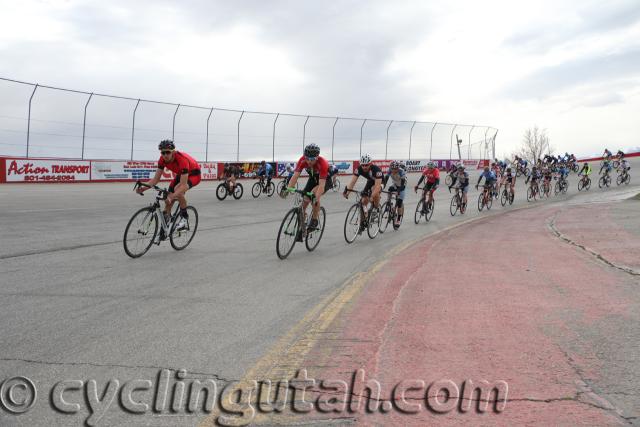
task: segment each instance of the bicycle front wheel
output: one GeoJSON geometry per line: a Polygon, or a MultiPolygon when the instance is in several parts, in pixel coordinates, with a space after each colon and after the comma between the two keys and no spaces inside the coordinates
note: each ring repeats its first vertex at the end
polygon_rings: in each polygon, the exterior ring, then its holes
{"type": "Polygon", "coordinates": [[[159,225],[157,216],[153,208],[149,207],[138,210],[129,221],[125,229],[123,243],[125,253],[132,258],[137,258],[145,254],[149,249],[153,243],[157,234],[159,225]]]}
{"type": "Polygon", "coordinates": [[[252,189],[252,196],[255,198],[257,198],[260,194],[262,190],[261,184],[257,182],[253,184],[252,189]]]}
{"type": "Polygon", "coordinates": [[[347,214],[345,219],[344,228],[344,236],[347,243],[353,243],[359,234],[362,220],[361,215],[361,208],[359,203],[355,203],[357,204],[352,205],[347,214]]]}
{"type": "Polygon", "coordinates": [[[423,214],[425,204],[424,203],[424,199],[420,199],[416,207],[415,213],[414,216],[414,220],[415,224],[419,224],[421,218],[423,214]]]}
{"type": "Polygon", "coordinates": [[[425,218],[428,223],[429,222],[433,214],[434,209],[435,199],[432,199],[431,202],[427,202],[426,204],[427,208],[427,213],[426,211],[425,218]]]}
{"type": "Polygon", "coordinates": [[[297,236],[301,229],[299,221],[299,208],[293,208],[287,212],[280,226],[277,237],[276,248],[277,256],[281,259],[287,258],[295,245],[297,236]]]}
{"type": "Polygon", "coordinates": [[[275,184],[272,182],[270,182],[268,186],[266,188],[266,192],[268,197],[272,197],[275,192],[275,184]]]}
{"type": "Polygon", "coordinates": [[[382,213],[380,221],[380,233],[384,233],[386,230],[391,219],[392,206],[390,202],[385,202],[382,209],[382,213]]]}
{"type": "Polygon", "coordinates": [[[483,210],[484,206],[484,192],[482,192],[479,194],[478,201],[478,211],[480,212],[483,210]]]}
{"type": "Polygon", "coordinates": [[[508,200],[508,194],[506,189],[502,191],[501,198],[501,205],[504,207],[506,204],[508,200]]]}
{"type": "Polygon", "coordinates": [[[380,227],[380,219],[381,221],[380,209],[374,206],[369,210],[368,217],[368,222],[367,233],[370,239],[374,239],[377,235],[379,231],[380,227]]]}
{"type": "Polygon", "coordinates": [[[227,191],[226,187],[224,183],[222,183],[218,185],[216,191],[216,196],[220,201],[224,200],[227,196],[227,191]]]}
{"type": "Polygon", "coordinates": [[[243,188],[242,184],[238,183],[236,183],[234,188],[234,192],[233,195],[234,199],[239,200],[243,195],[243,188]]]}
{"type": "Polygon", "coordinates": [[[305,240],[305,245],[308,251],[313,251],[318,245],[323,235],[324,229],[325,228],[326,214],[325,208],[321,206],[318,216],[318,227],[312,230],[307,230],[307,234],[305,240]]]}
{"type": "Polygon", "coordinates": [[[183,250],[190,244],[196,233],[198,225],[198,214],[196,210],[193,206],[187,206],[187,215],[186,224],[178,229],[178,224],[182,221],[179,216],[173,223],[170,234],[170,245],[176,250],[183,250]]]}
{"type": "Polygon", "coordinates": [[[459,208],[458,199],[457,195],[455,195],[451,198],[450,207],[450,212],[451,216],[455,216],[456,213],[459,208]]]}

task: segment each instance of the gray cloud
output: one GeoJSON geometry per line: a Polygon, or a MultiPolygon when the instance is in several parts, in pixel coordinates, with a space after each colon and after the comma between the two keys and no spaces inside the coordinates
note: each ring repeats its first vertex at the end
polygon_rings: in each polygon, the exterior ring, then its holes
{"type": "Polygon", "coordinates": [[[543,99],[553,95],[558,95],[564,91],[580,85],[589,84],[635,76],[640,76],[640,46],[620,53],[614,53],[607,55],[583,58],[566,62],[556,66],[542,68],[519,81],[505,88],[501,94],[506,97],[518,100],[531,99],[543,99]]]}

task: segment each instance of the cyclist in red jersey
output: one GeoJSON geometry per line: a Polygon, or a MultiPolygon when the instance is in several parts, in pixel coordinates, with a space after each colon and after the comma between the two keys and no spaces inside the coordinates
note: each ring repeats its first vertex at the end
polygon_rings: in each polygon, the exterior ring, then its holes
{"type": "MultiPolygon", "coordinates": [[[[191,188],[199,184],[201,180],[201,173],[199,165],[196,160],[186,153],[175,150],[175,143],[171,140],[162,140],[158,147],[161,153],[155,176],[147,182],[147,185],[154,186],[160,181],[163,171],[166,168],[175,174],[175,178],[169,186],[168,190],[169,194],[165,202],[164,214],[166,219],[170,218],[171,209],[176,199],[179,202],[181,219],[177,226],[178,229],[186,226],[188,217],[185,193],[191,188]]],[[[138,187],[137,192],[141,194],[149,188],[147,187],[138,187]]]]}
{"type": "Polygon", "coordinates": [[[417,194],[418,187],[426,180],[424,192],[428,192],[429,198],[428,200],[429,204],[433,204],[433,193],[437,188],[439,184],[440,180],[440,176],[439,169],[436,167],[434,162],[428,162],[427,167],[423,171],[422,175],[419,180],[417,184],[414,188],[414,190],[417,194]]]}
{"type": "MultiPolygon", "coordinates": [[[[315,144],[309,144],[304,149],[304,154],[298,161],[294,170],[294,174],[289,181],[288,186],[289,190],[295,190],[297,181],[302,171],[306,169],[309,176],[306,185],[303,190],[305,193],[312,192],[315,194],[315,200],[312,211],[312,218],[309,225],[312,228],[317,227],[320,208],[320,204],[321,196],[331,188],[331,180],[327,179],[329,172],[329,164],[326,159],[320,156],[320,148],[315,144]]],[[[305,211],[310,201],[309,197],[304,197],[303,202],[303,211],[305,211]]],[[[302,237],[298,235],[298,240],[302,237]]]]}

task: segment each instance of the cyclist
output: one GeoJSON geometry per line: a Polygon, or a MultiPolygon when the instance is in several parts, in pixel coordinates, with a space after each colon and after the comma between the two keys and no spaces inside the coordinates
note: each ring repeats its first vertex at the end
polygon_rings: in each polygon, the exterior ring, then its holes
{"type": "Polygon", "coordinates": [[[399,165],[399,168],[405,172],[406,172],[406,166],[404,162],[402,161],[398,161],[399,165]]]}
{"type": "Polygon", "coordinates": [[[610,159],[612,155],[611,151],[609,151],[606,147],[603,153],[603,156],[604,160],[610,160],[610,159]]]}
{"type": "MultiPolygon", "coordinates": [[[[180,209],[180,219],[176,226],[177,230],[185,228],[188,223],[187,202],[185,196],[186,192],[193,187],[199,184],[201,180],[201,171],[198,162],[188,154],[176,150],[174,142],[167,139],[160,142],[158,146],[161,155],[158,161],[156,174],[146,184],[150,186],[155,186],[160,180],[165,167],[175,174],[175,178],[169,186],[168,190],[169,194],[165,202],[164,216],[167,223],[170,219],[172,206],[176,199],[179,203],[180,209]]],[[[139,187],[136,191],[140,194],[149,189],[149,187],[139,187]]]]}
{"type": "MultiPolygon", "coordinates": [[[[490,170],[489,166],[485,166],[483,171],[480,175],[477,182],[476,187],[477,190],[483,177],[485,180],[484,188],[489,189],[489,197],[492,197],[493,191],[495,191],[494,186],[497,178],[494,171],[490,170]]],[[[487,202],[487,200],[484,201],[487,202]]]]}
{"type": "Polygon", "coordinates": [[[507,167],[504,175],[502,176],[499,185],[498,192],[499,194],[502,186],[503,185],[508,185],[512,193],[514,192],[514,188],[515,184],[516,176],[512,171],[511,167],[507,167]]]}
{"type": "Polygon", "coordinates": [[[568,185],[566,179],[569,173],[569,171],[565,164],[563,164],[565,163],[561,164],[559,171],[558,169],[559,179],[560,185],[568,185]]]}
{"type": "MultiPolygon", "coordinates": [[[[303,155],[297,162],[294,173],[288,185],[289,191],[293,191],[303,169],[307,169],[308,179],[306,185],[303,190],[304,193],[313,192],[315,196],[315,199],[312,211],[312,218],[309,225],[310,229],[318,227],[318,217],[320,209],[320,203],[321,197],[330,187],[330,180],[327,181],[329,165],[326,159],[320,156],[320,149],[318,145],[312,143],[305,147],[303,155]]],[[[303,211],[306,212],[306,209],[311,200],[305,196],[303,200],[303,211]]],[[[302,241],[303,235],[296,236],[298,241],[302,241]]]]}
{"type": "Polygon", "coordinates": [[[295,172],[295,166],[289,163],[288,165],[287,163],[286,169],[284,174],[285,176],[285,181],[287,185],[288,185],[295,172]]]}
{"type": "Polygon", "coordinates": [[[618,171],[618,173],[624,176],[626,176],[626,175],[630,169],[630,167],[628,164],[627,160],[623,158],[623,159],[620,160],[617,171],[618,171]]]}
{"type": "Polygon", "coordinates": [[[226,162],[223,169],[223,178],[227,181],[229,188],[230,193],[233,194],[237,178],[240,176],[240,172],[239,167],[235,165],[231,165],[230,163],[226,162]]]}
{"type": "Polygon", "coordinates": [[[274,171],[272,166],[264,160],[261,161],[261,165],[259,168],[257,172],[257,176],[262,177],[262,176],[266,177],[266,188],[270,187],[271,180],[274,174],[274,171]]]}
{"type": "Polygon", "coordinates": [[[394,222],[394,228],[397,229],[400,225],[404,210],[403,201],[405,197],[405,191],[407,180],[407,174],[400,168],[400,164],[396,161],[391,161],[389,168],[389,173],[383,178],[383,186],[385,186],[390,178],[392,183],[388,190],[390,192],[397,192],[396,203],[395,210],[396,208],[396,214],[394,222]]]}
{"type": "Polygon", "coordinates": [[[607,175],[611,172],[612,168],[612,166],[611,161],[607,158],[606,157],[603,161],[603,163],[599,171],[599,175],[602,174],[603,168],[605,171],[605,175],[607,175]]]}
{"type": "Polygon", "coordinates": [[[440,176],[439,169],[435,167],[435,163],[430,160],[427,165],[422,174],[417,184],[414,188],[414,190],[417,194],[418,187],[425,181],[425,185],[423,189],[423,198],[426,193],[428,193],[428,205],[431,206],[433,205],[433,194],[437,188],[440,182],[440,176]]]}
{"type": "Polygon", "coordinates": [[[339,172],[339,171],[338,167],[334,164],[330,164],[329,169],[329,176],[331,184],[331,188],[334,188],[336,184],[336,178],[339,172]]]}
{"type": "Polygon", "coordinates": [[[462,192],[463,204],[466,205],[467,203],[467,195],[469,183],[469,176],[467,172],[466,173],[465,168],[461,163],[457,168],[456,174],[454,174],[452,180],[452,184],[448,187],[450,191],[455,185],[457,183],[462,192]]]}
{"type": "Polygon", "coordinates": [[[541,177],[541,173],[539,169],[535,166],[533,166],[532,169],[530,176],[529,175],[530,181],[530,187],[532,188],[536,188],[536,192],[540,193],[539,192],[539,189],[538,182],[541,177]]]}
{"type": "Polygon", "coordinates": [[[622,161],[625,155],[623,151],[622,150],[618,150],[617,154],[616,155],[617,160],[622,161]]]}
{"type": "Polygon", "coordinates": [[[579,172],[578,171],[578,176],[582,176],[587,177],[591,174],[592,170],[591,167],[588,162],[584,162],[583,166],[579,172]]]}
{"type": "Polygon", "coordinates": [[[551,189],[551,182],[553,178],[553,173],[549,167],[546,166],[541,169],[541,174],[540,172],[541,177],[543,180],[543,187],[548,191],[552,190],[551,189]]]}
{"type": "MultiPolygon", "coordinates": [[[[359,167],[356,170],[350,182],[345,188],[342,195],[347,199],[349,196],[349,192],[355,185],[359,177],[364,177],[367,181],[365,186],[361,193],[361,202],[364,208],[369,205],[369,199],[371,198],[373,205],[379,208],[380,196],[382,187],[383,173],[380,167],[372,163],[371,157],[367,154],[364,154],[361,158],[359,167]]],[[[362,221],[360,227],[362,232],[365,228],[365,221],[362,221]]],[[[365,208],[365,218],[368,216],[365,208]]]]}

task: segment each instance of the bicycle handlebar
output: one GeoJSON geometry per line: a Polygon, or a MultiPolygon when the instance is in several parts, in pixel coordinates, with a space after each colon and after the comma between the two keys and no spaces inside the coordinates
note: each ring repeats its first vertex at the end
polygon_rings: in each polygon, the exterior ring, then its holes
{"type": "Polygon", "coordinates": [[[315,193],[311,192],[304,192],[304,191],[288,187],[286,189],[287,192],[301,194],[302,196],[306,196],[312,199],[312,201],[316,199],[315,193]]]}
{"type": "MultiPolygon", "coordinates": [[[[140,187],[145,187],[153,189],[157,191],[161,195],[163,200],[165,200],[168,196],[169,192],[167,189],[161,188],[155,185],[152,186],[137,180],[134,186],[134,191],[138,189],[140,187]]],[[[139,195],[143,196],[143,193],[139,195]]]]}

